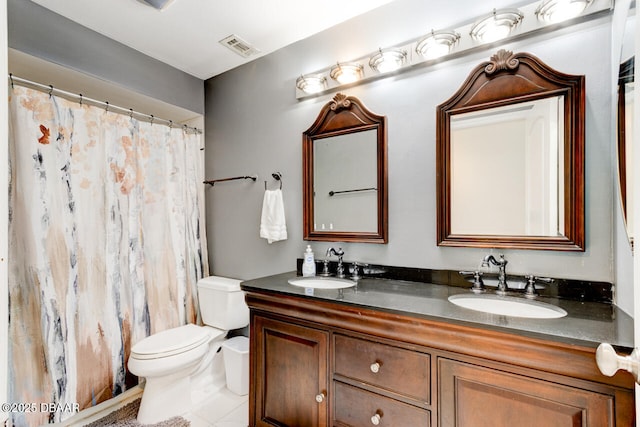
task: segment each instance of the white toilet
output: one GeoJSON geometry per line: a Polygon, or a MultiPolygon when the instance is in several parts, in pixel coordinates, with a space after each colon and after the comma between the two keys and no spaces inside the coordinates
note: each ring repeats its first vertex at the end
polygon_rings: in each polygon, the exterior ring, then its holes
{"type": "Polygon", "coordinates": [[[225,386],[225,371],[220,348],[228,331],[245,327],[249,324],[249,311],[244,299],[239,280],[215,276],[210,276],[200,280],[197,285],[199,306],[204,326],[190,324],[163,331],[145,338],[132,347],[128,363],[129,372],[146,379],[137,420],[142,424],[152,424],[188,412],[195,403],[225,386]]]}

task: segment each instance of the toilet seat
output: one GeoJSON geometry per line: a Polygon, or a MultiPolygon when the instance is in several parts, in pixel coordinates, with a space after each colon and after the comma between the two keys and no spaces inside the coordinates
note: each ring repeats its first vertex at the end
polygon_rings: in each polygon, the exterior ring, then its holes
{"type": "Polygon", "coordinates": [[[215,328],[198,326],[193,324],[188,324],[182,326],[166,330],[152,335],[142,340],[134,345],[131,350],[131,357],[141,360],[164,358],[187,352],[224,334],[224,332],[215,328]]]}

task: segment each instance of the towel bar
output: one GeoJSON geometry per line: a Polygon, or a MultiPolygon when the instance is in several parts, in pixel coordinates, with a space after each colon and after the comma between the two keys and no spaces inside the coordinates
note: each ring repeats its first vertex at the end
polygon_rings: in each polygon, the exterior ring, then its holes
{"type": "Polygon", "coordinates": [[[236,180],[245,179],[250,179],[254,181],[255,182],[259,176],[255,175],[253,176],[242,176],[226,178],[213,180],[207,180],[202,182],[205,184],[210,184],[208,185],[214,186],[215,183],[220,182],[236,180]]]}

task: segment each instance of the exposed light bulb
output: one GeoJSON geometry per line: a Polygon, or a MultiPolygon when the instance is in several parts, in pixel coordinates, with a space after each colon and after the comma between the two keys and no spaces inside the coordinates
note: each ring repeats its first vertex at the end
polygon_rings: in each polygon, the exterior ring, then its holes
{"type": "Polygon", "coordinates": [[[546,0],[540,5],[536,11],[537,18],[550,23],[555,23],[568,20],[578,16],[592,3],[592,0],[546,0]]]}
{"type": "Polygon", "coordinates": [[[405,51],[394,49],[383,51],[381,48],[378,53],[370,58],[369,64],[372,69],[380,73],[386,73],[394,71],[402,67],[406,60],[407,55],[405,51]]]}
{"type": "Polygon", "coordinates": [[[297,79],[296,84],[297,88],[306,93],[311,94],[317,93],[323,91],[326,87],[326,78],[322,76],[314,76],[310,75],[308,76],[302,76],[297,79]]]}
{"type": "Polygon", "coordinates": [[[456,44],[460,37],[458,33],[450,31],[442,31],[436,32],[432,31],[431,34],[419,41],[416,46],[416,52],[427,59],[435,59],[446,55],[450,53],[454,45],[456,44]]]}
{"type": "Polygon", "coordinates": [[[351,63],[339,63],[331,68],[330,75],[331,78],[337,81],[341,84],[347,84],[352,83],[361,79],[363,75],[363,67],[361,64],[351,63]]]}
{"type": "Polygon", "coordinates": [[[498,11],[494,9],[492,13],[479,21],[473,26],[470,32],[471,37],[477,41],[484,43],[493,42],[507,37],[516,26],[520,23],[523,18],[523,14],[518,9],[507,9],[498,11]]]}

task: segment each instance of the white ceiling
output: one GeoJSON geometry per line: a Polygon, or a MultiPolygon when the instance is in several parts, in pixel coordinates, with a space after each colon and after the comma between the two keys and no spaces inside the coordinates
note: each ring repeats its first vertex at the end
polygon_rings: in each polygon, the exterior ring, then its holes
{"type": "Polygon", "coordinates": [[[309,0],[199,0],[175,0],[161,12],[138,0],[31,0],[36,3],[110,38],[201,79],[206,79],[245,63],[387,3],[393,0],[323,0],[318,2],[309,0]],[[258,55],[245,58],[221,45],[219,41],[233,33],[260,51],[258,55]]]}

